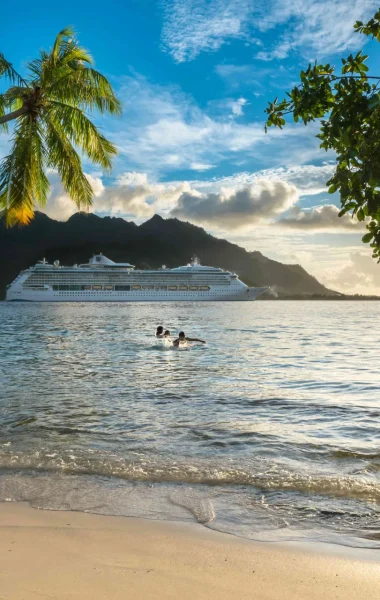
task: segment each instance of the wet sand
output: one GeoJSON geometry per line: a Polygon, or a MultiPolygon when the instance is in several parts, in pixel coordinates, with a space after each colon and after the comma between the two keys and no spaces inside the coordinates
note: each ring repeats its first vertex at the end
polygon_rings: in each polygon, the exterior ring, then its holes
{"type": "Polygon", "coordinates": [[[380,595],[380,562],[375,551],[348,552],[332,547],[330,552],[306,551],[301,546],[255,543],[208,530],[200,526],[70,512],[39,511],[24,504],[4,503],[0,505],[0,600],[62,599],[89,600],[97,599],[118,600],[129,598],[134,600],[193,599],[224,600],[238,599],[275,600],[378,599],[380,595]]]}

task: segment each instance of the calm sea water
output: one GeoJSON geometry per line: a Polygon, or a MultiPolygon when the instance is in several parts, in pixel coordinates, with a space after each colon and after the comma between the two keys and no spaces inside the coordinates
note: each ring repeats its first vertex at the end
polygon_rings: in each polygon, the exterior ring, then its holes
{"type": "Polygon", "coordinates": [[[0,304],[0,500],[26,501],[37,507],[177,520],[195,520],[211,528],[255,539],[271,540],[314,539],[356,546],[380,547],[380,302],[258,302],[254,303],[156,304],[0,304]],[[155,327],[160,324],[174,332],[184,329],[187,334],[205,338],[208,344],[175,349],[154,338],[155,327]]]}

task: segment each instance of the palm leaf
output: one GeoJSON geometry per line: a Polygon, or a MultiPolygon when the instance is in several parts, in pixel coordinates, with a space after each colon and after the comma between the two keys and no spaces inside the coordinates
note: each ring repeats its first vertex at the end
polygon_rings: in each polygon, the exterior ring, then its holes
{"type": "MultiPolygon", "coordinates": [[[[6,105],[7,107],[6,100],[4,94],[0,94],[0,117],[4,115],[5,113],[6,105]]],[[[0,124],[0,134],[2,130],[6,132],[8,130],[7,123],[3,123],[5,124],[0,124]]]]}
{"type": "Polygon", "coordinates": [[[101,134],[89,118],[86,117],[82,110],[76,107],[54,101],[50,102],[50,118],[52,122],[59,125],[64,131],[67,136],[76,146],[81,148],[86,155],[95,163],[100,165],[105,169],[110,170],[112,165],[111,160],[112,156],[117,155],[117,148],[101,134]]]}
{"type": "Polygon", "coordinates": [[[27,82],[21,77],[13,67],[11,63],[7,61],[2,53],[0,53],[0,78],[3,76],[7,77],[11,82],[16,84],[20,86],[27,86],[27,82]]]}
{"type": "Polygon", "coordinates": [[[52,58],[56,60],[60,57],[64,44],[69,40],[75,37],[75,30],[71,26],[67,26],[67,27],[60,31],[56,37],[51,54],[52,58]]]}
{"type": "Polygon", "coordinates": [[[0,76],[5,75],[12,84],[6,92],[0,95],[0,118],[16,119],[11,152],[0,164],[0,215],[5,215],[8,224],[27,223],[34,215],[35,205],[45,206],[49,191],[49,184],[46,174],[48,168],[58,172],[65,190],[80,209],[91,206],[94,191],[83,172],[80,153],[84,154],[93,162],[105,169],[110,169],[112,157],[117,153],[116,147],[102,135],[86,113],[96,111],[102,113],[121,114],[121,105],[107,79],[93,68],[93,60],[89,52],[78,44],[73,28],[69,27],[58,33],[51,52],[41,51],[38,57],[28,63],[28,80],[23,80],[0,53],[0,76]]]}
{"type": "Polygon", "coordinates": [[[90,184],[83,173],[82,164],[80,157],[73,147],[62,126],[50,113],[46,117],[46,131],[45,135],[46,145],[48,149],[48,166],[53,169],[57,170],[61,178],[65,190],[80,209],[86,208],[92,205],[93,191],[90,184]]]}
{"type": "Polygon", "coordinates": [[[103,113],[108,112],[112,114],[120,115],[122,109],[120,101],[116,97],[112,87],[106,78],[94,69],[79,64],[69,70],[49,86],[49,93],[50,97],[62,102],[81,106],[85,110],[92,111],[96,109],[103,113]]]}
{"type": "Polygon", "coordinates": [[[8,224],[12,224],[16,221],[26,225],[33,216],[35,203],[43,206],[46,202],[49,189],[49,182],[45,174],[46,162],[46,149],[43,142],[43,133],[40,125],[36,119],[32,119],[29,115],[25,115],[19,122],[15,129],[11,154],[4,159],[0,165],[0,214],[5,215],[8,224]]]}

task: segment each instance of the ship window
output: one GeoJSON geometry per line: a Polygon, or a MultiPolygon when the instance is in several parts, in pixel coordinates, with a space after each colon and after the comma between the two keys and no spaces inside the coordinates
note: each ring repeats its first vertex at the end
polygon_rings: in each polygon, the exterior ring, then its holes
{"type": "Polygon", "coordinates": [[[84,290],[91,290],[91,285],[83,285],[82,288],[84,290]]]}
{"type": "Polygon", "coordinates": [[[100,285],[93,285],[92,288],[95,292],[96,291],[102,290],[102,286],[100,285]]]}
{"type": "Polygon", "coordinates": [[[130,285],[116,285],[115,287],[115,291],[130,291],[131,287],[130,285]]]}
{"type": "Polygon", "coordinates": [[[70,290],[74,291],[81,290],[82,288],[82,286],[78,285],[71,285],[70,288],[70,290]]]}
{"type": "Polygon", "coordinates": [[[183,286],[181,285],[177,288],[182,291],[186,291],[188,290],[188,286],[183,286]]]}
{"type": "Polygon", "coordinates": [[[189,286],[189,290],[192,291],[197,291],[198,289],[198,287],[196,286],[189,286]]]}
{"type": "Polygon", "coordinates": [[[96,257],[96,262],[99,262],[97,263],[101,262],[101,257],[96,257]]]}
{"type": "Polygon", "coordinates": [[[167,290],[168,289],[170,291],[175,291],[177,290],[177,286],[168,286],[167,290]]]}
{"type": "Polygon", "coordinates": [[[133,290],[140,290],[141,288],[141,286],[139,285],[134,285],[130,288],[133,290]]]}
{"type": "Polygon", "coordinates": [[[111,291],[113,291],[113,286],[111,285],[104,285],[104,290],[111,291]]]}
{"type": "Polygon", "coordinates": [[[211,288],[208,286],[200,286],[199,289],[201,291],[207,291],[211,288]]]}
{"type": "Polygon", "coordinates": [[[68,291],[70,288],[70,286],[68,285],[60,285],[58,286],[60,291],[68,291]]]}

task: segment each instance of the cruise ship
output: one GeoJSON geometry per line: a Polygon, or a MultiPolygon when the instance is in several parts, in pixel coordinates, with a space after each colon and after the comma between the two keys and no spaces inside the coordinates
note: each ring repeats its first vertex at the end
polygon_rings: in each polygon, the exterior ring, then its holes
{"type": "Polygon", "coordinates": [[[196,259],[186,266],[169,269],[164,266],[157,270],[138,270],[130,263],[116,263],[101,254],[95,254],[88,263],[68,267],[60,265],[59,260],[50,265],[45,259],[33,266],[21,272],[13,282],[7,286],[6,301],[48,302],[146,302],[188,301],[192,302],[207,301],[252,301],[268,289],[264,287],[249,288],[239,279],[237,274],[218,268],[201,265],[196,259]]]}

